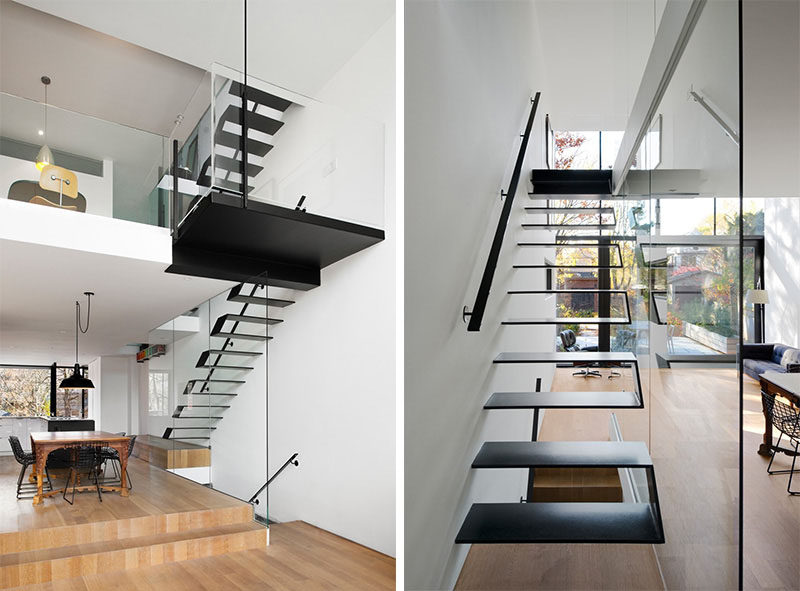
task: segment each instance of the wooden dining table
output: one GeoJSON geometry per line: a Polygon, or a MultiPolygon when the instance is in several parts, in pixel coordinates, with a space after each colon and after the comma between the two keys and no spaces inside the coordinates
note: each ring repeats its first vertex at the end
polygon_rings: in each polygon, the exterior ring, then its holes
{"type": "Polygon", "coordinates": [[[50,452],[63,447],[68,444],[83,443],[89,445],[101,442],[116,450],[120,458],[121,468],[120,486],[99,485],[102,490],[119,491],[124,498],[128,496],[126,467],[127,468],[129,437],[102,431],[64,431],[60,432],[30,432],[32,449],[35,455],[35,475],[37,487],[37,491],[33,499],[33,505],[41,504],[44,498],[60,493],[60,490],[56,491],[43,492],[43,479],[47,458],[50,452]]]}

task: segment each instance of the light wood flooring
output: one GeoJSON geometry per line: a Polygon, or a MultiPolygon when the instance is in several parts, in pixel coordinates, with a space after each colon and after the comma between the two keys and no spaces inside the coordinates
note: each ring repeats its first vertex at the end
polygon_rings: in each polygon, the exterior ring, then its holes
{"type": "Polygon", "coordinates": [[[127,571],[81,577],[19,588],[28,591],[104,591],[112,589],[139,591],[285,590],[290,591],[359,590],[395,590],[395,560],[389,557],[302,522],[290,522],[271,525],[271,544],[266,549],[248,550],[127,571]]]}
{"type": "MultiPolygon", "coordinates": [[[[736,589],[738,572],[738,380],[735,369],[655,369],[641,374],[646,393],[644,410],[615,410],[625,439],[647,441],[654,462],[667,540],[665,545],[472,545],[456,588],[460,590],[573,589],[736,589]]],[[[789,497],[785,490],[787,476],[768,476],[765,471],[767,460],[756,453],[763,429],[759,389],[756,381],[745,378],[745,488],[744,589],[800,589],[800,497],[789,497]]],[[[607,440],[610,410],[548,410],[545,416],[541,436],[542,440],[607,440]]],[[[571,377],[572,370],[558,369],[552,390],[631,388],[631,379],[614,380],[602,379],[571,377]]],[[[775,461],[788,464],[785,455],[775,461]]]]}
{"type": "Polygon", "coordinates": [[[252,505],[157,468],[131,457],[128,468],[134,488],[126,499],[117,494],[104,494],[102,504],[94,493],[77,493],[73,507],[57,495],[34,507],[30,499],[15,500],[15,488],[19,467],[12,457],[0,457],[0,588],[58,589],[394,589],[394,559],[299,521],[271,526],[271,545],[267,546],[267,529],[253,521],[252,505]]]}

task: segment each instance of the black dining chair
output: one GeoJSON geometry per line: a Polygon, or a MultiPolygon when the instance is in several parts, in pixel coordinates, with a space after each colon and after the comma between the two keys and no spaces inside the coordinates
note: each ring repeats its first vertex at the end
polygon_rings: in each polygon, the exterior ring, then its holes
{"type": "MultiPolygon", "coordinates": [[[[28,496],[32,493],[36,493],[37,487],[35,484],[23,483],[24,476],[28,467],[36,463],[35,454],[32,452],[25,452],[18,438],[12,435],[8,437],[12,451],[16,461],[21,464],[21,468],[17,482],[16,497],[18,499],[28,496]]],[[[48,487],[52,490],[52,485],[49,474],[46,467],[45,472],[48,487]]]]}
{"type": "MultiPolygon", "coordinates": [[[[114,480],[121,482],[121,462],[117,450],[110,448],[105,448],[102,453],[103,462],[105,463],[110,462],[114,473],[114,480]]],[[[128,446],[126,452],[127,454],[126,459],[130,459],[137,435],[132,435],[129,439],[128,446]]],[[[127,488],[132,490],[132,485],[129,473],[126,467],[127,488]]],[[[125,433],[116,433],[124,437],[125,433]]]]}
{"type": "Polygon", "coordinates": [[[773,453],[766,471],[771,475],[776,474],[789,474],[789,480],[787,486],[787,492],[791,495],[800,495],[800,490],[792,491],[791,486],[793,476],[796,470],[795,466],[800,446],[800,411],[792,406],[779,400],[775,396],[762,392],[762,400],[768,417],[772,424],[779,432],[779,438],[773,449],[773,453]],[[794,446],[791,470],[771,470],[772,465],[781,441],[784,434],[794,446]]]}
{"type": "Polygon", "coordinates": [[[64,487],[62,496],[69,504],[73,505],[76,490],[80,485],[80,478],[82,474],[87,474],[93,477],[96,491],[100,502],[102,502],[102,498],[99,480],[99,474],[102,468],[102,450],[109,445],[107,442],[92,442],[90,443],[75,443],[65,444],[64,448],[70,451],[72,460],[68,477],[64,487]],[[67,500],[67,492],[72,482],[72,498],[67,500]]]}

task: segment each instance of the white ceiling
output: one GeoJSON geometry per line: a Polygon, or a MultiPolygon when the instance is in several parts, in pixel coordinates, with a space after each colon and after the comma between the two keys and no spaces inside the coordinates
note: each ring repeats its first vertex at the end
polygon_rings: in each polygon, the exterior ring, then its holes
{"type": "MultiPolygon", "coordinates": [[[[271,83],[312,96],[339,70],[394,13],[394,0],[250,0],[248,7],[248,73],[271,83]]],[[[24,4],[203,69],[208,69],[214,61],[241,70],[243,58],[243,0],[69,0],[20,0],[24,4]]],[[[163,91],[141,79],[154,93],[163,91]]]]}
{"type": "MultiPolygon", "coordinates": [[[[0,89],[4,92],[42,102],[44,98],[44,87],[40,80],[42,75],[48,75],[52,81],[48,89],[48,103],[62,108],[166,136],[171,133],[177,114],[182,112],[201,80],[204,72],[190,65],[8,0],[0,0],[0,89]]],[[[62,8],[69,8],[72,2],[62,2],[62,8]]]]}
{"type": "Polygon", "coordinates": [[[166,264],[7,240],[0,240],[0,359],[3,363],[74,364],[75,299],[82,301],[83,323],[86,319],[83,291],[94,291],[96,295],[92,299],[91,324],[88,333],[80,335],[80,363],[87,363],[101,355],[117,354],[127,344],[148,342],[148,332],[233,285],[229,282],[183,276],[165,273],[166,264]]]}
{"type": "Polygon", "coordinates": [[[534,5],[538,23],[538,36],[545,72],[547,93],[546,102],[554,127],[560,130],[624,130],[631,107],[653,42],[656,24],[663,8],[662,0],[657,2],[640,0],[535,0],[534,5]]]}

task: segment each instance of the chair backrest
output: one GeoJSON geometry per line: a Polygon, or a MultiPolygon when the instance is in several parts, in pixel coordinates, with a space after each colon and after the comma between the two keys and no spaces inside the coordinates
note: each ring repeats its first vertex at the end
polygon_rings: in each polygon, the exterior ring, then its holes
{"type": "Polygon", "coordinates": [[[52,191],[63,194],[65,197],[78,198],[78,181],[75,173],[67,169],[51,164],[44,167],[41,172],[40,177],[39,184],[43,189],[52,191]]]}
{"type": "Polygon", "coordinates": [[[24,463],[26,454],[22,447],[18,437],[12,435],[8,437],[14,456],[17,462],[24,463]]]}
{"type": "Polygon", "coordinates": [[[137,435],[132,435],[129,440],[129,443],[127,453],[127,454],[128,459],[131,455],[135,442],[137,435]]]}
{"type": "Polygon", "coordinates": [[[84,442],[68,443],[63,446],[65,449],[70,450],[75,454],[75,467],[80,469],[84,468],[97,467],[102,463],[102,449],[109,446],[109,442],[93,441],[91,442],[84,442]]]}
{"type": "Polygon", "coordinates": [[[762,399],[769,418],[774,427],[788,436],[797,439],[800,435],[800,410],[796,409],[789,405],[775,398],[775,396],[762,392],[762,399]]]}
{"type": "Polygon", "coordinates": [[[574,331],[567,329],[560,332],[559,335],[563,346],[566,351],[572,351],[576,350],[576,346],[577,340],[574,331]]]}

